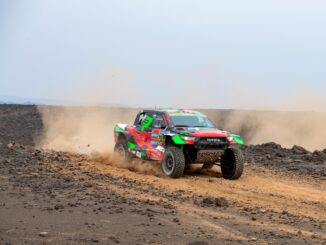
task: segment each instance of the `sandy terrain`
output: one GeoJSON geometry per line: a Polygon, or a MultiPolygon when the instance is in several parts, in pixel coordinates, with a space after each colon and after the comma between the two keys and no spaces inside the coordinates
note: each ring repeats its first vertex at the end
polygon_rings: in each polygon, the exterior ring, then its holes
{"type": "Polygon", "coordinates": [[[35,106],[0,106],[0,244],[240,244],[326,244],[326,156],[325,151],[310,152],[298,147],[286,149],[274,143],[245,147],[244,152],[247,160],[244,174],[239,180],[233,181],[223,179],[218,168],[210,170],[201,170],[200,166],[189,169],[181,179],[171,179],[163,176],[158,164],[135,160],[131,163],[119,163],[110,153],[89,155],[38,149],[34,141],[44,133],[42,120],[35,106]]]}

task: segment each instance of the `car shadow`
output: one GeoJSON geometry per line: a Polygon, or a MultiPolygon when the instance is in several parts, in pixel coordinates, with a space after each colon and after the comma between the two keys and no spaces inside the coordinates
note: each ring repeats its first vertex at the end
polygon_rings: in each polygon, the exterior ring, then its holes
{"type": "Polygon", "coordinates": [[[201,164],[194,164],[186,166],[184,173],[184,176],[191,177],[191,176],[204,177],[210,177],[223,178],[221,171],[220,173],[220,168],[217,166],[212,167],[214,168],[208,169],[204,169],[201,164]]]}

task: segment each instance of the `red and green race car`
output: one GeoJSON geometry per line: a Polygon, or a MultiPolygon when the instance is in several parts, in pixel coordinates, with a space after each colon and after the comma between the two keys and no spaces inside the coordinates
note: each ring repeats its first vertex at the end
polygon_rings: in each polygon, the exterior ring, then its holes
{"type": "Polygon", "coordinates": [[[231,134],[218,128],[206,115],[196,111],[177,109],[156,109],[154,110],[141,110],[137,115],[133,125],[121,124],[116,124],[114,131],[115,144],[114,151],[127,160],[136,157],[147,160],[160,161],[164,174],[173,178],[180,177],[183,173],[186,165],[194,163],[203,163],[205,168],[210,168],[215,164],[220,165],[223,177],[227,179],[237,179],[241,176],[244,166],[244,157],[239,147],[233,147],[244,143],[240,136],[231,134]]]}

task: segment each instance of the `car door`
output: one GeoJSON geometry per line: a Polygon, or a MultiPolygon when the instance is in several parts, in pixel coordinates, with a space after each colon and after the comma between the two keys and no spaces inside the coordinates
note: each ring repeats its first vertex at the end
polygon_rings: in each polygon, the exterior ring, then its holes
{"type": "Polygon", "coordinates": [[[148,154],[152,160],[162,160],[163,156],[163,150],[162,152],[163,146],[162,148],[163,142],[163,137],[161,133],[162,130],[166,128],[164,119],[163,118],[161,114],[153,114],[153,122],[151,128],[151,147],[148,151],[148,154]]]}
{"type": "Polygon", "coordinates": [[[161,114],[154,114],[153,117],[154,119],[152,125],[152,134],[151,132],[152,140],[151,138],[152,142],[151,143],[154,148],[157,146],[162,144],[162,140],[163,140],[161,133],[162,130],[166,128],[166,124],[161,114]]]}
{"type": "Polygon", "coordinates": [[[135,123],[134,138],[138,148],[141,148],[145,150],[147,148],[151,146],[150,142],[151,138],[151,133],[152,129],[151,127],[153,120],[151,113],[147,112],[143,112],[138,116],[138,120],[135,123]]]}

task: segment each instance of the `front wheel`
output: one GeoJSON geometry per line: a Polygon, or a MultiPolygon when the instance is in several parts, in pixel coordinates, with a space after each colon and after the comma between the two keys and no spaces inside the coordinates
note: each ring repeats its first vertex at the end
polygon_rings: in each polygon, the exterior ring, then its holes
{"type": "Polygon", "coordinates": [[[240,149],[234,148],[229,148],[225,150],[224,154],[221,158],[221,168],[222,174],[225,179],[232,179],[232,180],[240,178],[243,172],[244,166],[244,157],[240,149]]]}
{"type": "Polygon", "coordinates": [[[181,149],[177,147],[169,147],[165,150],[162,162],[162,169],[165,175],[170,176],[168,177],[176,178],[180,177],[183,173],[185,168],[185,158],[183,153],[181,149]]]}

